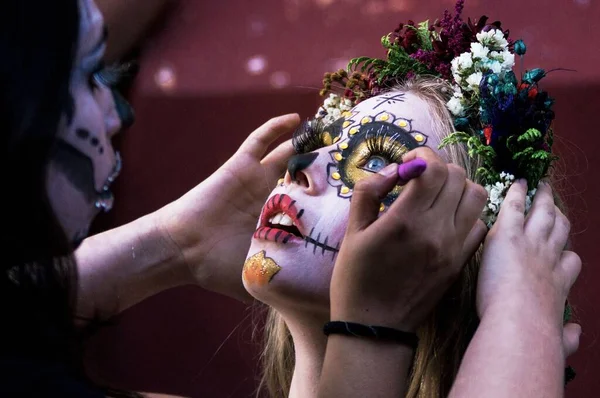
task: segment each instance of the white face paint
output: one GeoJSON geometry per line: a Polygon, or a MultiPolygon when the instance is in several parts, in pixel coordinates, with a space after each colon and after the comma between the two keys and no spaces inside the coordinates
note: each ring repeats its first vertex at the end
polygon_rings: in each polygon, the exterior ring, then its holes
{"type": "Polygon", "coordinates": [[[93,219],[103,207],[112,206],[112,195],[108,187],[120,169],[120,159],[113,149],[111,138],[122,128],[111,89],[97,82],[94,78],[102,68],[102,61],[106,46],[106,30],[102,14],[92,0],[79,0],[80,24],[78,45],[70,81],[71,106],[62,119],[57,136],[57,143],[51,159],[48,174],[48,194],[53,209],[70,240],[77,241],[85,237],[93,219]]]}
{"type": "MultiPolygon", "coordinates": [[[[329,311],[329,287],[335,258],[344,236],[348,220],[352,190],[356,182],[371,175],[393,162],[400,163],[402,154],[423,144],[437,149],[440,140],[435,137],[428,104],[412,93],[390,92],[362,102],[337,122],[325,128],[322,134],[301,152],[309,152],[292,157],[284,180],[273,192],[264,206],[256,233],[253,238],[243,274],[244,286],[253,296],[279,310],[298,306],[320,311],[329,311]]],[[[399,195],[402,188],[398,187],[382,202],[382,212],[399,195]]]]}

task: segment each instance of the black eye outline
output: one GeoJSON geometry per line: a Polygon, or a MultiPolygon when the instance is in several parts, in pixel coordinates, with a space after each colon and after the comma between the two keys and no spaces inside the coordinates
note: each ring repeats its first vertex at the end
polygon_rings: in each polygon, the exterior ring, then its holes
{"type": "Polygon", "coordinates": [[[311,152],[326,146],[334,144],[341,138],[343,131],[343,126],[344,118],[340,118],[333,123],[326,125],[319,119],[314,119],[305,121],[297,128],[293,134],[292,142],[294,149],[297,154],[302,154],[311,152]]]}

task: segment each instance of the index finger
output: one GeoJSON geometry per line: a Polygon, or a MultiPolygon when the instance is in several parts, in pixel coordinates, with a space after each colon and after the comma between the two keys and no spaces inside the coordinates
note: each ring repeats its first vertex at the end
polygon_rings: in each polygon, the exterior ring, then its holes
{"type": "Polygon", "coordinates": [[[525,180],[521,179],[514,182],[509,189],[501,206],[496,224],[500,224],[504,228],[518,228],[523,231],[525,218],[525,200],[527,193],[527,184],[525,180]]]}
{"type": "Polygon", "coordinates": [[[396,203],[392,204],[389,211],[394,211],[393,209],[409,204],[423,210],[428,209],[432,206],[441,191],[448,176],[448,169],[446,164],[439,155],[430,148],[426,147],[420,147],[409,152],[402,157],[403,164],[419,158],[424,160],[427,166],[425,170],[419,177],[412,180],[407,183],[400,194],[400,198],[403,204],[394,206],[396,203]]]}
{"type": "Polygon", "coordinates": [[[288,114],[273,118],[268,121],[251,133],[242,144],[237,152],[246,152],[259,159],[266,153],[268,147],[278,138],[282,135],[290,132],[300,124],[300,118],[298,114],[288,114]]]}

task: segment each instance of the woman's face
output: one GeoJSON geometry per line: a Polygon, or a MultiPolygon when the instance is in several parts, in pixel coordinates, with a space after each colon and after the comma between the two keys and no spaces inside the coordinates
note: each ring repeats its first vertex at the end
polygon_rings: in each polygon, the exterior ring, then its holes
{"type": "Polygon", "coordinates": [[[50,202],[68,237],[74,242],[82,240],[87,234],[91,222],[101,209],[108,210],[112,205],[112,194],[109,187],[121,168],[120,156],[114,151],[111,141],[112,137],[121,129],[122,121],[116,108],[112,90],[96,80],[103,67],[102,62],[106,45],[106,29],[102,15],[92,0],[80,0],[79,4],[81,21],[76,56],[70,80],[70,104],[61,121],[57,137],[57,142],[51,157],[48,175],[48,190],[50,202]]]}
{"type": "MultiPolygon", "coordinates": [[[[440,140],[433,136],[428,104],[412,93],[390,92],[362,102],[336,122],[325,128],[305,128],[296,141],[296,155],[290,159],[285,177],[272,193],[263,208],[243,271],[243,280],[246,288],[253,296],[276,308],[295,306],[328,309],[330,281],[334,263],[345,233],[354,184],[380,170],[392,162],[400,163],[403,154],[419,146],[426,145],[436,149],[440,140]]],[[[381,211],[388,207],[401,192],[402,187],[397,187],[382,201],[381,211]]]]}

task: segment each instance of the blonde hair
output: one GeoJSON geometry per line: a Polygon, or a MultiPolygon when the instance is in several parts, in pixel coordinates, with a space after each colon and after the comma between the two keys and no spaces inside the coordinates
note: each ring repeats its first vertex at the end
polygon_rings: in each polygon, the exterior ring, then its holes
{"type": "MultiPolygon", "coordinates": [[[[458,371],[461,360],[479,322],[475,306],[475,291],[481,251],[481,246],[478,251],[463,269],[459,278],[443,297],[423,326],[418,330],[419,342],[415,355],[406,396],[408,398],[438,398],[447,396],[458,371]]],[[[262,356],[263,374],[259,389],[266,390],[270,397],[288,397],[295,361],[293,343],[289,330],[280,314],[270,307],[265,330],[265,343],[262,356]]],[[[441,139],[454,132],[453,123],[446,104],[452,95],[453,90],[449,83],[441,79],[421,76],[400,83],[391,90],[409,92],[429,103],[433,126],[432,134],[441,139]]],[[[446,160],[464,168],[469,179],[476,181],[477,161],[469,157],[464,146],[452,145],[443,149],[446,160]]]]}

